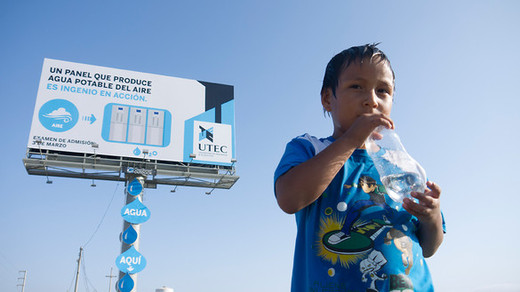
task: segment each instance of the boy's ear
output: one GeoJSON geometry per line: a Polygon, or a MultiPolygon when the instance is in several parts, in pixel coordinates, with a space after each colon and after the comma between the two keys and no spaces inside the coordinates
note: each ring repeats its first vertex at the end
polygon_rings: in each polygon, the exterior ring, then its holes
{"type": "Polygon", "coordinates": [[[331,98],[334,98],[331,88],[326,88],[325,90],[321,92],[321,99],[322,105],[325,110],[325,111],[329,112],[332,110],[331,103],[331,98]]]}

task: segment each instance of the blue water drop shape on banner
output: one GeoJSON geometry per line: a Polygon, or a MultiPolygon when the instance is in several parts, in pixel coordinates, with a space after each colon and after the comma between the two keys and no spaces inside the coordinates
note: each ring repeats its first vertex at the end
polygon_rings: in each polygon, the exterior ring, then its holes
{"type": "Polygon", "coordinates": [[[116,258],[116,265],[121,272],[125,273],[134,274],[139,272],[143,270],[146,266],[146,260],[143,255],[136,250],[134,246],[131,246],[128,250],[123,253],[116,258]]]}
{"type": "Polygon", "coordinates": [[[130,203],[123,207],[121,211],[121,215],[125,221],[126,221],[133,224],[138,224],[146,222],[150,217],[150,211],[145,205],[141,203],[139,199],[135,199],[134,201],[130,203]]]}
{"type": "Polygon", "coordinates": [[[129,274],[125,274],[117,283],[116,288],[117,286],[118,291],[123,292],[129,292],[133,289],[134,285],[135,285],[133,280],[130,276],[129,274]]]}
{"type": "Polygon", "coordinates": [[[141,154],[141,150],[137,147],[136,147],[133,152],[134,155],[139,156],[141,154]]]}
{"type": "Polygon", "coordinates": [[[134,179],[129,183],[127,187],[127,191],[130,195],[134,196],[138,195],[142,192],[143,188],[142,184],[141,183],[138,179],[134,179]]]}
{"type": "Polygon", "coordinates": [[[127,229],[123,232],[122,237],[123,242],[130,245],[131,244],[133,244],[136,240],[138,236],[137,232],[136,231],[131,224],[127,229]]]}

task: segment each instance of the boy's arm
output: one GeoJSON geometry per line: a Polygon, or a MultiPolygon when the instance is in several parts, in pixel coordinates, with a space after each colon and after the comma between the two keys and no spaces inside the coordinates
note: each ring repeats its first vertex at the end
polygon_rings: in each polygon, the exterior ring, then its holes
{"type": "Polygon", "coordinates": [[[294,167],[278,178],[275,184],[275,188],[277,201],[281,209],[285,212],[291,214],[295,213],[314,202],[322,194],[333,179],[356,148],[356,146],[350,144],[348,140],[340,138],[312,158],[294,167]]]}
{"type": "Polygon", "coordinates": [[[444,234],[441,211],[440,210],[440,199],[441,190],[439,186],[432,182],[428,181],[427,186],[428,188],[425,193],[412,193],[412,196],[418,200],[418,204],[407,198],[403,199],[403,208],[419,219],[419,227],[417,235],[421,246],[423,250],[423,256],[427,258],[433,256],[433,255],[441,244],[443,240],[444,234]]]}
{"type": "Polygon", "coordinates": [[[292,168],[277,179],[275,186],[276,198],[281,209],[287,213],[291,214],[295,213],[314,202],[324,191],[357,147],[361,147],[366,139],[376,127],[383,125],[389,128],[393,128],[393,122],[387,117],[381,114],[366,114],[357,118],[351,127],[330,145],[315,156],[308,160],[292,168]]]}

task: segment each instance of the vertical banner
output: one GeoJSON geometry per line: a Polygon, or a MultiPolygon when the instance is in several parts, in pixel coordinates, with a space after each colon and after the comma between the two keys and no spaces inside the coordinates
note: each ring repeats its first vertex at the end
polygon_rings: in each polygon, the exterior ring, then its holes
{"type": "Polygon", "coordinates": [[[150,210],[142,203],[143,191],[144,177],[139,175],[127,174],[127,182],[125,190],[126,200],[127,204],[121,209],[121,215],[125,221],[122,234],[121,232],[122,252],[115,260],[116,265],[121,272],[120,278],[116,284],[118,291],[123,292],[131,292],[135,286],[137,277],[136,274],[142,271],[146,266],[147,262],[144,256],[138,251],[139,245],[139,236],[140,224],[146,222],[150,217],[150,210]]]}

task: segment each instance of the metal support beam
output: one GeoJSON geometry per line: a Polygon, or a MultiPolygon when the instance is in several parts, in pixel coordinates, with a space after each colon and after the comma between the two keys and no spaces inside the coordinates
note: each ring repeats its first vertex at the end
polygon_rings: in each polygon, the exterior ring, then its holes
{"type": "Polygon", "coordinates": [[[154,188],[158,185],[169,185],[227,189],[231,188],[239,178],[235,173],[234,162],[231,166],[209,165],[204,165],[193,163],[176,163],[154,160],[146,160],[122,157],[100,156],[89,154],[80,154],[37,149],[28,149],[26,157],[22,160],[28,173],[34,175],[76,178],[95,180],[125,181],[125,173],[143,173],[147,177],[143,184],[147,188],[154,188]]]}

